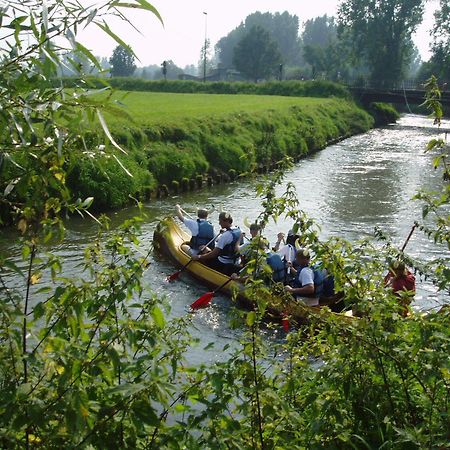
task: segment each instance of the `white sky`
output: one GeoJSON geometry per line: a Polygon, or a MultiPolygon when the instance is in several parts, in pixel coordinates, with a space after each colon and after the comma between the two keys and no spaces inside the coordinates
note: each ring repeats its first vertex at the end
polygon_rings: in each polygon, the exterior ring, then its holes
{"type": "MultiPolygon", "coordinates": [[[[173,60],[178,66],[183,67],[188,64],[197,64],[205,37],[205,25],[207,25],[207,35],[213,47],[218,40],[240,24],[246,16],[256,11],[267,12],[280,12],[287,11],[298,16],[301,24],[309,19],[325,15],[335,15],[340,0],[191,0],[149,0],[151,4],[157,8],[164,21],[164,27],[153,14],[141,11],[130,11],[127,15],[142,35],[131,28],[113,21],[109,22],[113,30],[133,48],[139,59],[137,66],[159,64],[164,60],[173,60]]],[[[79,35],[81,42],[93,51],[95,55],[110,57],[117,43],[93,25],[79,35]]],[[[427,60],[429,56],[428,46],[430,41],[429,32],[433,24],[433,13],[438,5],[438,0],[428,0],[424,20],[414,38],[423,59],[427,60]]]]}

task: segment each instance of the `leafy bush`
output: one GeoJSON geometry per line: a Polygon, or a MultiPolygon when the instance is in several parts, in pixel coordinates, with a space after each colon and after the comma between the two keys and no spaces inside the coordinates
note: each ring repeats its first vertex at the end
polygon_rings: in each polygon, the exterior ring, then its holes
{"type": "Polygon", "coordinates": [[[160,183],[168,183],[173,180],[180,180],[184,177],[189,178],[193,177],[198,174],[204,173],[208,170],[210,163],[205,157],[197,148],[179,147],[172,143],[167,143],[155,142],[149,146],[147,155],[148,159],[148,167],[157,178],[160,183]]]}
{"type": "Polygon", "coordinates": [[[93,206],[94,210],[102,210],[122,207],[130,203],[131,198],[139,198],[146,195],[157,186],[154,178],[147,168],[143,167],[130,157],[118,156],[122,163],[127,168],[128,174],[111,155],[90,155],[85,154],[76,160],[73,166],[68,170],[67,184],[74,196],[79,198],[94,197],[93,206]]]}
{"type": "Polygon", "coordinates": [[[390,104],[378,102],[372,102],[369,106],[369,110],[370,114],[374,117],[376,126],[385,125],[390,123],[394,123],[400,118],[400,114],[398,112],[395,107],[390,104]]]}
{"type": "Polygon", "coordinates": [[[239,146],[232,142],[228,142],[220,136],[210,136],[205,139],[203,152],[210,163],[211,170],[219,172],[228,172],[231,168],[240,172],[245,172],[249,167],[250,157],[239,146]]]}
{"type": "MultiPolygon", "coordinates": [[[[195,81],[188,81],[160,80],[154,81],[135,78],[115,77],[108,80],[108,83],[114,88],[118,90],[129,91],[165,92],[180,93],[198,93],[221,94],[240,94],[294,96],[305,97],[336,97],[350,99],[351,95],[346,87],[334,82],[321,80],[317,81],[308,80],[308,81],[291,80],[280,82],[273,82],[273,81],[261,83],[239,82],[214,82],[202,83],[195,81]]],[[[87,80],[90,86],[96,88],[100,88],[104,86],[104,80],[92,78],[87,80]]],[[[79,80],[75,79],[65,78],[65,84],[68,88],[79,84],[79,80]]]]}

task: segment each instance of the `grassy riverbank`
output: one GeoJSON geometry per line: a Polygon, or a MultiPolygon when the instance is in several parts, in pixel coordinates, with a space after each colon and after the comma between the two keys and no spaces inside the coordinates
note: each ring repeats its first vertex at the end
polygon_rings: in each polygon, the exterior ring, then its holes
{"type": "MultiPolygon", "coordinates": [[[[193,188],[209,178],[215,181],[249,171],[263,170],[287,155],[297,159],[310,152],[324,147],[331,141],[369,130],[374,124],[373,117],[352,102],[341,98],[318,98],[251,95],[188,94],[143,92],[116,92],[112,98],[121,114],[105,113],[106,120],[113,136],[127,150],[128,156],[116,151],[116,155],[134,176],[128,176],[110,156],[112,146],[103,154],[86,152],[76,161],[69,174],[68,181],[71,190],[80,197],[95,196],[94,206],[98,209],[121,206],[129,202],[129,196],[147,196],[151,193],[175,192],[179,189],[193,188]]],[[[90,123],[91,145],[104,144],[104,137],[94,131],[102,128],[96,123],[90,123]]]]}

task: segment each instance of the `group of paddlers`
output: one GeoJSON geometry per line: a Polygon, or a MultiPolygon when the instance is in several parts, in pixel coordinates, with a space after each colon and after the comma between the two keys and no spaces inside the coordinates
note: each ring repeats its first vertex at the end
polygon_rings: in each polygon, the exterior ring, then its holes
{"type": "MultiPolygon", "coordinates": [[[[261,229],[258,223],[249,224],[250,234],[250,239],[243,233],[239,227],[233,226],[233,219],[230,213],[222,211],[219,215],[219,222],[220,230],[216,235],[213,224],[208,220],[208,211],[204,209],[198,209],[196,218],[189,217],[180,206],[176,204],[176,214],[189,230],[192,236],[187,250],[193,259],[235,279],[243,278],[239,274],[249,261],[257,257],[261,266],[265,265],[269,267],[270,281],[283,283],[285,290],[289,292],[295,297],[300,297],[307,305],[312,306],[318,305],[320,297],[334,297],[334,277],[325,270],[319,266],[310,266],[310,252],[300,244],[300,236],[289,230],[287,236],[278,232],[276,244],[271,249],[268,241],[260,235],[261,229]]],[[[415,291],[415,277],[406,268],[403,262],[395,260],[385,278],[385,284],[402,300],[403,312],[406,316],[408,306],[415,291]],[[410,292],[409,303],[405,299],[404,291],[410,292]]]]}

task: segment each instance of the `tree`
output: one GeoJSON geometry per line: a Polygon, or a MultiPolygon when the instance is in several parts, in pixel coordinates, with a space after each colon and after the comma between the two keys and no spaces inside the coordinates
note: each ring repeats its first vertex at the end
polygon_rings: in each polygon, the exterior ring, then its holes
{"type": "Polygon", "coordinates": [[[233,62],[236,68],[248,77],[257,82],[258,79],[267,77],[274,74],[282,62],[282,58],[277,45],[270,37],[270,34],[260,26],[254,26],[249,31],[238,43],[234,51],[233,62]]]}
{"type": "Polygon", "coordinates": [[[219,40],[215,46],[215,52],[218,56],[220,63],[223,67],[230,68],[233,66],[233,60],[234,50],[238,42],[241,40],[245,33],[243,23],[241,23],[240,26],[231,31],[228,35],[223,37],[219,40]]]}
{"type": "Polygon", "coordinates": [[[111,76],[131,76],[134,72],[136,68],[134,55],[126,48],[119,44],[114,50],[112,56],[109,61],[111,65],[111,76]]]}
{"type": "Polygon", "coordinates": [[[269,32],[271,39],[277,43],[280,52],[282,56],[283,61],[287,64],[293,65],[299,63],[300,51],[299,26],[299,18],[295,15],[290,15],[286,10],[282,13],[276,13],[272,14],[268,12],[266,13],[256,12],[248,16],[245,21],[245,28],[248,30],[255,26],[260,26],[269,32]]]}
{"type": "Polygon", "coordinates": [[[215,50],[221,64],[225,67],[231,67],[233,63],[233,56],[236,45],[253,26],[260,26],[269,32],[270,38],[276,42],[285,64],[292,65],[299,63],[301,58],[299,31],[299,18],[295,15],[291,15],[286,11],[282,13],[266,13],[256,12],[248,16],[238,27],[233,30],[226,36],[221,38],[215,46],[215,50]]]}
{"type": "Polygon", "coordinates": [[[414,43],[411,50],[411,59],[409,64],[406,76],[411,79],[415,78],[422,64],[422,60],[418,49],[416,45],[414,43]]]}
{"type": "Polygon", "coordinates": [[[303,49],[303,54],[305,61],[312,67],[312,77],[314,78],[320,73],[324,74],[327,78],[338,79],[340,74],[344,73],[347,60],[344,56],[343,47],[338,39],[337,32],[337,28],[334,18],[326,15],[306,21],[302,35],[303,49]]]}
{"type": "Polygon", "coordinates": [[[198,72],[198,71],[197,67],[193,64],[188,64],[190,65],[186,65],[183,69],[183,73],[186,74],[188,74],[194,76],[196,76],[198,72]]]}
{"type": "Polygon", "coordinates": [[[323,48],[317,45],[306,45],[304,48],[303,54],[306,62],[311,65],[312,71],[312,78],[314,79],[319,72],[325,71],[326,64],[326,60],[325,53],[323,48]]]}
{"type": "Polygon", "coordinates": [[[337,32],[337,26],[334,17],[330,17],[326,15],[314,18],[306,21],[301,35],[302,41],[304,46],[309,45],[317,46],[324,48],[338,39],[337,32]]]}
{"type": "Polygon", "coordinates": [[[339,32],[341,36],[348,36],[353,44],[352,51],[354,57],[360,61],[366,61],[369,67],[372,83],[379,85],[392,85],[399,81],[404,75],[412,54],[412,43],[411,36],[422,20],[425,0],[345,0],[340,6],[338,14],[339,32]]]}
{"type": "Polygon", "coordinates": [[[446,0],[440,0],[440,8],[435,11],[435,23],[432,32],[433,41],[431,45],[432,55],[429,61],[422,66],[420,72],[420,78],[425,80],[432,75],[434,75],[442,80],[450,81],[450,6],[446,0]]]}
{"type": "Polygon", "coordinates": [[[197,64],[198,69],[197,71],[199,78],[203,78],[214,69],[214,59],[211,54],[211,48],[210,41],[211,40],[207,39],[202,46],[200,52],[200,57],[197,64]]]}

